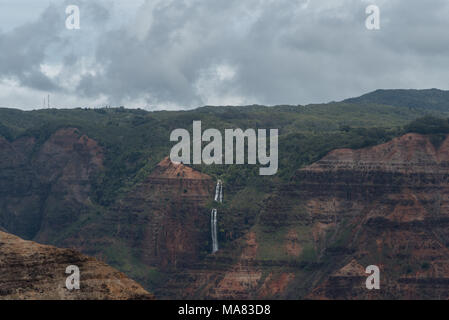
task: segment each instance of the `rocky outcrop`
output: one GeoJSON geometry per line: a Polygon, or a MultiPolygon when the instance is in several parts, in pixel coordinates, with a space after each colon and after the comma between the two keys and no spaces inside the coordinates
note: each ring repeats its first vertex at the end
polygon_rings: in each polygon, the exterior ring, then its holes
{"type": "Polygon", "coordinates": [[[370,292],[364,288],[364,283],[357,280],[344,282],[344,290],[335,290],[340,286],[335,284],[335,275],[329,276],[319,290],[315,291],[314,297],[339,299],[382,298],[420,298],[445,299],[449,298],[449,224],[449,138],[445,139],[441,145],[437,147],[432,144],[430,137],[416,134],[408,134],[381,145],[359,150],[335,150],[316,163],[299,171],[296,177],[296,182],[310,220],[310,225],[322,224],[330,226],[325,235],[328,241],[321,249],[322,261],[332,256],[334,261],[342,261],[334,266],[342,269],[343,265],[353,258],[364,266],[377,265],[382,269],[381,289],[370,292]]]}
{"type": "Polygon", "coordinates": [[[128,278],[122,273],[95,259],[83,255],[71,249],[60,249],[55,247],[42,245],[30,241],[26,241],[7,233],[0,232],[0,299],[29,300],[49,300],[94,300],[98,299],[105,300],[153,299],[152,295],[147,292],[138,284],[128,278]],[[76,265],[80,271],[80,289],[67,290],[66,285],[66,279],[71,274],[66,274],[66,267],[76,265]]]}
{"type": "Polygon", "coordinates": [[[213,186],[212,178],[182,164],[174,163],[165,157],[156,167],[149,176],[115,206],[115,219],[114,224],[121,228],[117,236],[125,238],[130,246],[139,248],[141,261],[148,265],[175,269],[198,261],[200,253],[209,237],[209,224],[208,211],[205,207],[206,203],[212,198],[213,186]],[[130,230],[129,228],[138,226],[137,229],[130,230]],[[133,221],[131,227],[127,221],[133,221]]]}

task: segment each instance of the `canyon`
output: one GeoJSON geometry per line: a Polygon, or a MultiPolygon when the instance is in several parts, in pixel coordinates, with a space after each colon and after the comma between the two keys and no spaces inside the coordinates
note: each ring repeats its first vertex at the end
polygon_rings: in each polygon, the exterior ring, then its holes
{"type": "MultiPolygon", "coordinates": [[[[126,166],[114,170],[125,172],[113,200],[105,203],[101,197],[111,180],[103,179],[111,171],[114,149],[103,141],[100,133],[73,126],[62,126],[43,134],[24,134],[16,138],[0,137],[0,227],[3,238],[20,245],[0,260],[5,278],[4,298],[39,298],[37,292],[43,288],[42,298],[91,298],[120,299],[148,297],[139,284],[158,299],[448,299],[449,273],[448,267],[449,251],[449,140],[448,135],[405,133],[376,145],[354,149],[336,148],[296,168],[289,179],[264,178],[255,173],[253,183],[241,183],[237,178],[247,173],[238,169],[214,169],[174,162],[168,157],[169,149],[153,144],[143,161],[144,165],[131,177],[126,176],[126,166]],[[50,295],[48,288],[59,284],[66,275],[53,276],[49,270],[40,271],[49,278],[37,278],[30,267],[42,268],[53,263],[60,268],[74,259],[83,267],[84,260],[97,278],[123,278],[104,262],[131,278],[125,283],[137,293],[128,294],[120,289],[110,289],[111,294],[94,286],[87,296],[50,295]],[[380,269],[380,290],[367,290],[365,267],[376,264],[380,269]],[[29,282],[14,284],[14,266],[19,266],[29,282]],[[37,247],[57,258],[31,254],[20,246],[37,247]],[[30,288],[20,293],[14,292],[13,286],[30,288]],[[6,233],[34,242],[26,242],[6,233]],[[18,256],[14,251],[27,252],[18,256]]],[[[157,120],[149,119],[149,125],[154,125],[157,120]]],[[[132,165],[131,156],[125,165],[132,165]]]]}

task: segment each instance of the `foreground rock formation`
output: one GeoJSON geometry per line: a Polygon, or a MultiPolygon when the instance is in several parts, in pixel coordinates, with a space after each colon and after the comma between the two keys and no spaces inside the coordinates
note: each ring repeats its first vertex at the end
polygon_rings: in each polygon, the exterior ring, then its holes
{"type": "Polygon", "coordinates": [[[84,300],[101,299],[127,300],[132,299],[153,299],[152,295],[147,292],[138,284],[128,278],[122,273],[95,259],[83,255],[73,250],[67,249],[60,249],[55,247],[42,245],[29,241],[25,241],[8,233],[0,232],[0,299],[53,299],[80,299],[84,300]],[[76,265],[80,270],[80,290],[69,290],[65,287],[66,279],[69,275],[65,273],[68,265],[76,265]]]}
{"type": "Polygon", "coordinates": [[[125,213],[139,215],[145,227],[141,244],[144,254],[141,259],[147,264],[168,268],[172,267],[176,268],[191,264],[197,261],[205,241],[209,239],[209,212],[205,208],[206,203],[212,198],[214,183],[211,177],[194,170],[182,164],[174,163],[165,157],[156,167],[146,180],[120,203],[120,212],[125,213]],[[142,204],[136,207],[135,204],[142,204]]]}

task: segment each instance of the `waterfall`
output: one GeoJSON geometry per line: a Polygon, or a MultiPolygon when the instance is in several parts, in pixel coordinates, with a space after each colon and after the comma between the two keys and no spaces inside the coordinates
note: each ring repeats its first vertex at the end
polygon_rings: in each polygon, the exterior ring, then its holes
{"type": "Polygon", "coordinates": [[[222,203],[223,201],[222,184],[221,180],[218,180],[217,183],[215,192],[215,196],[214,200],[217,202],[222,203]]]}
{"type": "Polygon", "coordinates": [[[211,214],[211,226],[212,244],[212,253],[214,253],[218,251],[218,247],[217,230],[217,209],[212,209],[211,214]]]}
{"type": "MultiPolygon", "coordinates": [[[[211,214],[211,226],[212,248],[212,254],[218,251],[217,227],[217,209],[212,209],[211,214]]],[[[222,203],[223,201],[222,181],[218,180],[216,185],[214,201],[217,202],[222,203]]]]}

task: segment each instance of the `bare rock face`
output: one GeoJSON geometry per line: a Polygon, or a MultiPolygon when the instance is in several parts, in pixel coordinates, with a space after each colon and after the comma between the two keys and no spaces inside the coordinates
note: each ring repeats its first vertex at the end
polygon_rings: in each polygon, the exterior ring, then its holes
{"type": "MultiPolygon", "coordinates": [[[[117,225],[125,226],[124,219],[132,219],[140,228],[134,232],[134,237],[130,239],[130,245],[140,248],[142,260],[145,264],[167,268],[176,268],[196,262],[199,256],[201,248],[209,235],[209,212],[205,208],[206,203],[211,200],[214,184],[212,178],[180,163],[173,163],[166,157],[156,167],[146,180],[140,184],[121,201],[117,204],[117,225]]],[[[119,233],[124,237],[129,237],[124,228],[119,233]]]]}
{"type": "Polygon", "coordinates": [[[194,181],[211,180],[211,177],[182,164],[183,163],[172,162],[168,156],[160,162],[152,172],[149,177],[150,180],[165,179],[169,180],[190,181],[194,181]]]}
{"type": "MultiPolygon", "coordinates": [[[[183,276],[183,270],[199,262],[210,249],[210,211],[207,207],[207,203],[212,200],[215,184],[212,178],[180,163],[173,163],[166,157],[151,172],[146,179],[139,183],[108,209],[107,213],[90,223],[86,223],[80,231],[63,239],[61,243],[66,246],[78,249],[92,256],[103,257],[111,264],[128,272],[140,283],[153,288],[150,278],[152,270],[160,275],[153,276],[152,281],[161,281],[162,274],[172,277],[183,276]],[[120,253],[121,259],[114,259],[120,253]],[[104,254],[107,249],[109,255],[104,254]]],[[[173,293],[169,287],[156,286],[153,292],[157,297],[170,298],[179,297],[177,293],[173,293]]],[[[175,284],[181,290],[188,284],[183,280],[175,284]]]]}
{"type": "Polygon", "coordinates": [[[278,297],[283,294],[286,288],[295,277],[294,273],[289,272],[287,265],[283,270],[276,268],[277,263],[269,267],[264,265],[263,261],[259,260],[257,254],[259,245],[257,241],[255,232],[250,231],[244,238],[244,242],[241,253],[236,263],[218,277],[219,281],[213,286],[209,286],[208,291],[205,293],[207,297],[215,299],[262,299],[278,297]]]}
{"type": "Polygon", "coordinates": [[[0,299],[13,299],[17,300],[28,299],[36,299],[40,300],[49,299],[55,300],[64,299],[70,300],[74,299],[79,300],[106,299],[120,300],[137,299],[153,299],[152,295],[145,291],[140,285],[126,277],[124,274],[93,258],[88,257],[69,249],[60,249],[55,247],[42,245],[30,241],[26,241],[7,233],[0,232],[0,299]],[[71,265],[76,265],[80,270],[80,289],[69,291],[66,287],[66,278],[70,275],[65,273],[66,268],[71,265]]]}
{"type": "Polygon", "coordinates": [[[365,289],[365,283],[356,276],[352,277],[346,276],[346,283],[338,282],[339,277],[332,273],[312,296],[316,298],[349,299],[385,298],[404,299],[449,299],[449,137],[439,146],[434,146],[428,136],[408,134],[384,144],[359,150],[335,150],[316,163],[299,171],[297,177],[299,193],[303,199],[311,225],[321,224],[328,226],[328,230],[316,245],[319,254],[323,256],[333,256],[338,262],[334,268],[343,268],[345,264],[354,259],[365,268],[369,265],[378,265],[381,270],[381,289],[370,291],[365,289]],[[343,285],[346,290],[336,290],[343,285]]]}
{"type": "Polygon", "coordinates": [[[27,239],[35,239],[41,242],[46,242],[62,228],[70,226],[91,203],[89,197],[91,189],[90,180],[103,166],[103,152],[97,142],[82,134],[75,128],[64,128],[57,131],[52,135],[41,145],[33,137],[24,137],[10,142],[0,136],[0,151],[2,155],[0,162],[0,224],[11,232],[27,239]]]}
{"type": "Polygon", "coordinates": [[[439,146],[434,146],[430,137],[416,134],[408,134],[381,145],[357,150],[342,149],[332,151],[321,160],[298,171],[291,183],[282,187],[267,198],[262,207],[256,225],[242,240],[240,247],[230,246],[204,262],[201,268],[190,270],[181,281],[189,282],[190,290],[185,297],[261,299],[449,299],[449,137],[439,146]],[[370,264],[380,268],[380,290],[367,290],[366,285],[368,274],[364,271],[370,264]]]}
{"type": "Polygon", "coordinates": [[[34,162],[34,166],[40,180],[48,191],[45,198],[41,229],[34,239],[41,242],[46,242],[58,235],[57,229],[62,229],[68,227],[77,220],[79,216],[91,203],[89,198],[91,189],[90,180],[95,174],[103,168],[103,151],[96,141],[81,133],[75,128],[65,128],[57,131],[46,141],[40,149],[34,162]]]}

